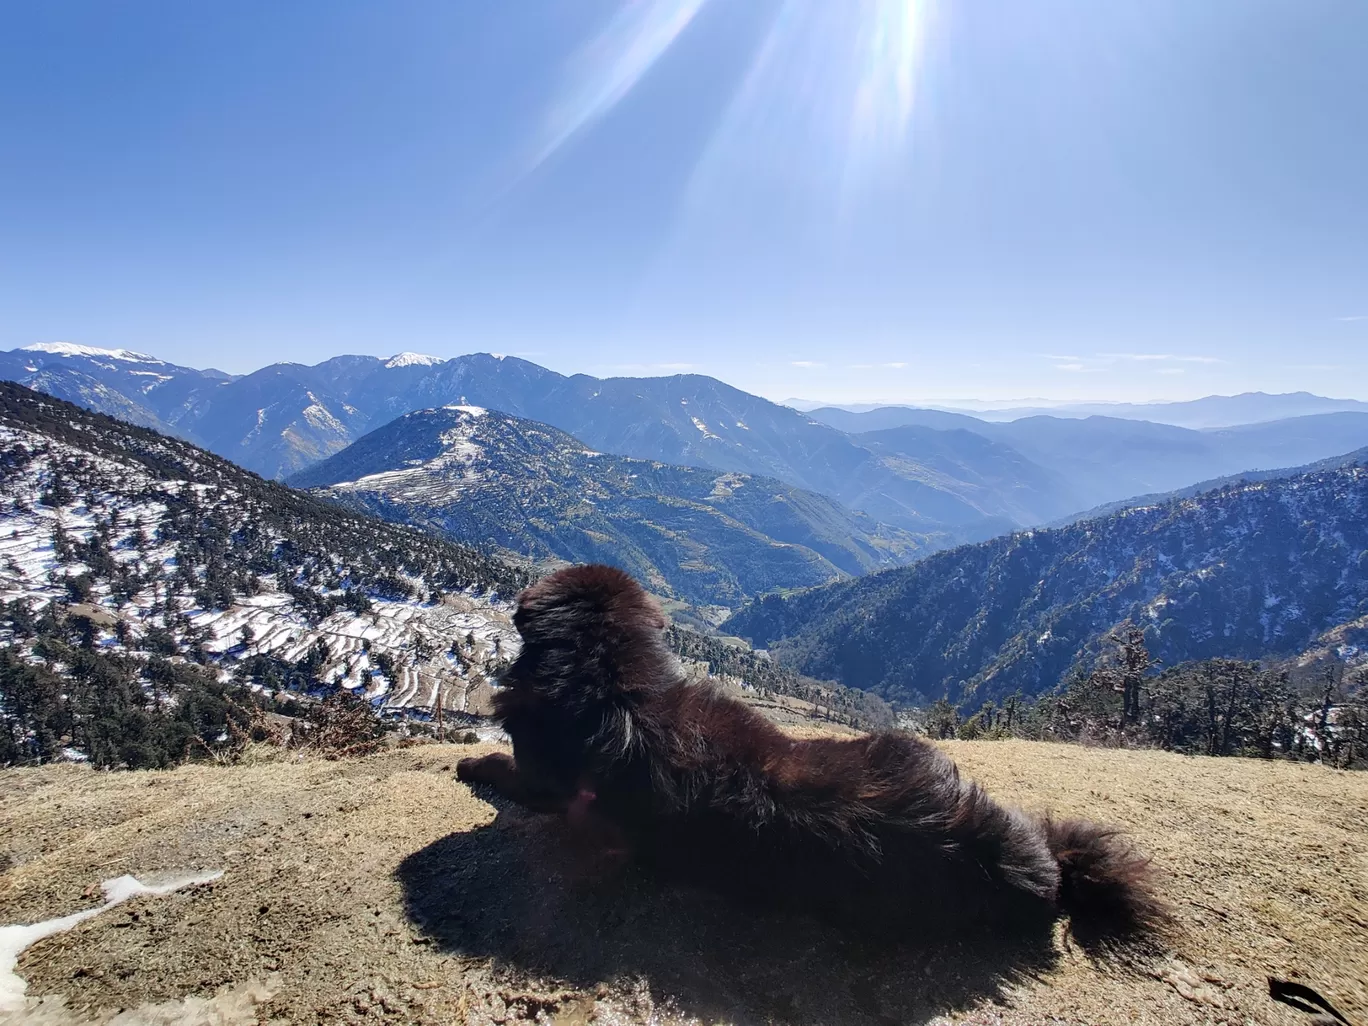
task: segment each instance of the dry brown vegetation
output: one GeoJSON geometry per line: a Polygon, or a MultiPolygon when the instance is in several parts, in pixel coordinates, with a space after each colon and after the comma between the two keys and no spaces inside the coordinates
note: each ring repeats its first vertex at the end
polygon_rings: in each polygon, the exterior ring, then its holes
{"type": "Polygon", "coordinates": [[[453,778],[457,758],[492,747],[425,745],[339,761],[305,757],[228,767],[193,765],[166,772],[101,773],[69,765],[0,772],[0,923],[33,922],[92,906],[91,884],[125,873],[222,867],[219,882],[159,899],[137,899],[31,948],[19,961],[32,995],[64,995],[73,1013],[92,1017],[256,982],[275,995],[234,1021],[476,1023],[834,1023],[1296,1023],[1304,1020],[1266,998],[1266,974],[1302,980],[1329,996],[1352,1020],[1368,1022],[1368,776],[1312,766],[1020,742],[947,742],[947,751],[999,796],[1031,808],[1067,811],[1128,825],[1162,870],[1181,930],[1170,951],[1144,965],[1098,967],[1062,942],[1053,955],[935,947],[879,950],[805,922],[753,918],[699,895],[662,890],[633,875],[603,881],[562,852],[555,823],[492,807],[453,778]]]}

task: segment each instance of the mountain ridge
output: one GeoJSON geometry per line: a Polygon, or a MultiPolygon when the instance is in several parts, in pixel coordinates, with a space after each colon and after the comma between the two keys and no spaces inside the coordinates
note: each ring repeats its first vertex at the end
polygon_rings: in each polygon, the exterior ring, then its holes
{"type": "Polygon", "coordinates": [[[1167,664],[1216,657],[1251,658],[1294,653],[1325,631],[1368,613],[1368,469],[1358,463],[1334,469],[1231,486],[1055,528],[1026,531],[936,554],[912,566],[785,597],[769,596],[746,606],[720,628],[771,649],[791,667],[908,704],[924,704],[944,696],[957,704],[1014,693],[1041,694],[1097,658],[1104,635],[1127,620],[1144,626],[1151,651],[1167,664]]]}
{"type": "Polygon", "coordinates": [[[734,606],[745,597],[778,588],[802,587],[909,561],[922,553],[924,541],[843,508],[832,499],[768,478],[603,454],[549,425],[472,405],[450,405],[406,414],[368,434],[326,460],[287,479],[291,485],[313,489],[342,504],[391,520],[421,525],[459,541],[481,539],[536,560],[553,558],[575,562],[608,562],[628,570],[657,591],[696,604],[734,606]]]}
{"type": "MultiPolygon", "coordinates": [[[[606,378],[560,374],[516,357],[477,353],[447,358],[402,352],[387,358],[345,354],[312,366],[282,362],[241,376],[118,359],[120,353],[63,343],[0,354],[0,375],[192,441],[269,477],[284,478],[339,451],[369,432],[413,410],[465,402],[552,425],[602,453],[774,478],[928,539],[934,548],[979,540],[1140,494],[1161,492],[1241,471],[1306,463],[1368,444],[1368,414],[1349,411],[1204,432],[1114,417],[1073,420],[1051,415],[1000,423],[939,411],[910,412],[941,435],[903,431],[897,437],[854,434],[700,374],[653,378],[606,378]],[[988,439],[988,445],[952,433],[959,428],[988,439]]],[[[908,425],[881,423],[885,431],[908,425]]]]}

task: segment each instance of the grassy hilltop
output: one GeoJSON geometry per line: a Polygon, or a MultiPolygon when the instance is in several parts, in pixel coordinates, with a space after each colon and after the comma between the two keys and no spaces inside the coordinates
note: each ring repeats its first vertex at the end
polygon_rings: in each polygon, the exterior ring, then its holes
{"type": "Polygon", "coordinates": [[[225,870],[218,882],[163,898],[134,900],[27,950],[17,966],[32,996],[65,995],[67,1007],[52,1023],[105,1021],[105,1013],[231,990],[219,1022],[689,1023],[1296,1023],[1291,1013],[1265,997],[1265,974],[1303,980],[1327,995],[1353,1020],[1368,1017],[1368,879],[1368,776],[1307,765],[1021,742],[946,743],[963,768],[1006,800],[1127,825],[1161,868],[1183,932],[1171,953],[1134,972],[1100,971],[1064,944],[1049,958],[955,949],[876,951],[803,922],[755,920],[700,896],[662,891],[639,879],[597,884],[563,855],[553,824],[489,805],[453,778],[455,760],[489,746],[422,745],[351,760],[272,760],[226,767],[199,764],[165,772],[100,773],[71,764],[0,774],[0,897],[4,922],[34,922],[93,906],[91,886],[111,876],[200,868],[225,870]]]}

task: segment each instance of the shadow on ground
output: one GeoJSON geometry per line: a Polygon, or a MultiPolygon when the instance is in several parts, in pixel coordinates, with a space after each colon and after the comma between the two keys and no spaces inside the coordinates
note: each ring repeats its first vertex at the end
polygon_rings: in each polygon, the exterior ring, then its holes
{"type": "Polygon", "coordinates": [[[434,942],[454,954],[493,958],[496,969],[542,985],[593,989],[599,982],[630,987],[644,981],[654,1001],[687,1016],[740,1023],[919,1023],[943,1013],[1003,1000],[1004,988],[1048,969],[1057,956],[1048,936],[1027,948],[990,943],[878,946],[799,917],[756,916],[708,895],[661,886],[637,872],[594,874],[570,853],[562,826],[554,817],[536,817],[481,794],[501,810],[491,826],[447,836],[406,858],[397,871],[409,919],[434,942]]]}

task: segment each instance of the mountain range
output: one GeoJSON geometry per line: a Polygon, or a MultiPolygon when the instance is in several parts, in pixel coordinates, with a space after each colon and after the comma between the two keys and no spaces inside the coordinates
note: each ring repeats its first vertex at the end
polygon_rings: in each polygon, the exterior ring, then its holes
{"type": "MultiPolygon", "coordinates": [[[[999,497],[1016,493],[1024,507],[1017,512],[1018,526],[1038,526],[1109,502],[1186,487],[1198,482],[1237,474],[1295,467],[1368,446],[1368,412],[1323,413],[1270,422],[1201,430],[1096,415],[1080,419],[1038,415],[1003,423],[992,423],[970,416],[941,411],[885,408],[856,414],[828,408],[809,415],[848,433],[853,441],[887,456],[899,452],[915,463],[924,463],[942,451],[944,437],[962,432],[975,435],[998,447],[992,451],[1014,454],[1013,475],[992,482],[999,497]]],[[[961,463],[965,469],[986,466],[982,454],[961,463]]]]}
{"type": "Polygon", "coordinates": [[[781,660],[800,671],[871,691],[897,703],[921,704],[944,697],[958,704],[1046,691],[1095,660],[1106,634],[1126,621],[1144,627],[1150,650],[1165,664],[1216,657],[1251,658],[1298,653],[1324,632],[1368,614],[1368,467],[1353,463],[1330,469],[1233,484],[1199,495],[1173,498],[1056,528],[1023,532],[933,555],[917,564],[785,597],[768,595],[740,611],[720,628],[772,649],[781,660]]]}
{"type": "MultiPolygon", "coordinates": [[[[928,551],[1053,521],[1098,505],[1244,471],[1302,464],[1368,446],[1368,413],[1338,412],[1204,431],[1112,417],[1035,416],[1000,424],[961,414],[899,408],[863,414],[826,410],[807,415],[698,374],[644,379],[566,376],[517,358],[479,354],[443,359],[405,352],[389,359],[343,355],[313,366],[278,364],[241,376],[177,366],[135,352],[44,342],[0,355],[0,376],[194,442],[267,477],[282,478],[303,471],[405,413],[454,404],[475,405],[555,427],[594,451],[623,457],[776,479],[787,486],[827,496],[846,508],[917,536],[928,551]]],[[[1263,416],[1271,410],[1318,409],[1341,401],[1294,396],[1251,404],[1248,397],[1231,397],[1230,415],[1263,416]]]]}
{"type": "Polygon", "coordinates": [[[283,478],[339,451],[365,433],[413,410],[467,403],[550,424],[597,450],[634,458],[768,476],[831,497],[878,520],[917,532],[941,532],[947,541],[995,534],[1015,523],[990,494],[985,504],[941,488],[932,476],[908,476],[844,434],[794,411],[701,375],[599,379],[584,375],[565,376],[516,358],[479,353],[447,360],[406,353],[387,359],[344,355],[311,367],[280,363],[240,377],[179,367],[125,350],[99,350],[59,343],[44,343],[0,355],[0,376],[82,405],[181,436],[268,477],[283,478]]]}
{"type": "Polygon", "coordinates": [[[287,479],[294,487],[317,488],[336,502],[386,519],[431,528],[455,540],[498,546],[538,561],[611,562],[633,573],[657,593],[697,605],[736,607],[744,598],[777,589],[806,587],[910,561],[922,553],[923,542],[902,530],[881,525],[823,495],[798,489],[775,479],[615,456],[598,452],[554,427],[467,404],[420,411],[399,417],[322,462],[287,479]]]}
{"type": "Polygon", "coordinates": [[[1052,403],[1025,401],[1018,403],[978,403],[962,407],[942,405],[915,407],[880,404],[833,404],[804,400],[787,400],[786,404],[807,413],[821,409],[860,414],[879,410],[924,409],[970,416],[989,421],[1009,421],[1043,415],[1064,418],[1083,418],[1095,416],[1144,421],[1198,429],[1236,426],[1335,412],[1368,412],[1368,403],[1357,400],[1328,398],[1305,392],[1271,394],[1260,392],[1248,392],[1230,396],[1213,395],[1194,400],[1139,403],[1104,402],[1052,403]]]}

